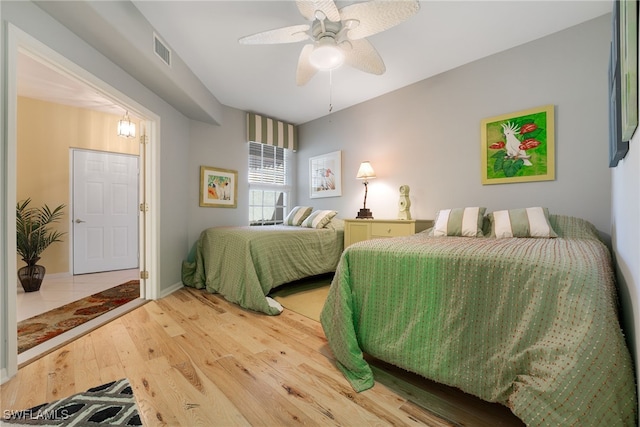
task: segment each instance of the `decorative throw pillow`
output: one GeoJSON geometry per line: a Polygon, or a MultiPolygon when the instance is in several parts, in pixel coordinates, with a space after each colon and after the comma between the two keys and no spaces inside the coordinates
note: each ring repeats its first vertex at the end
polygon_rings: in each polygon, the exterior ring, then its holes
{"type": "Polygon", "coordinates": [[[482,229],[483,219],[486,208],[482,207],[468,207],[466,208],[457,208],[440,210],[436,216],[433,229],[433,236],[451,236],[474,237],[483,237],[482,229]]]}
{"type": "Polygon", "coordinates": [[[305,219],[301,225],[303,227],[320,229],[325,227],[337,214],[337,212],[332,210],[320,210],[313,212],[305,219]]]}
{"type": "Polygon", "coordinates": [[[304,206],[297,206],[292,209],[284,220],[283,225],[294,226],[300,226],[305,219],[311,214],[313,208],[304,206]]]}
{"type": "Polygon", "coordinates": [[[549,219],[548,209],[540,207],[525,208],[496,211],[489,214],[488,216],[491,223],[491,237],[501,238],[522,237],[547,238],[554,238],[558,236],[551,226],[549,219]]]}

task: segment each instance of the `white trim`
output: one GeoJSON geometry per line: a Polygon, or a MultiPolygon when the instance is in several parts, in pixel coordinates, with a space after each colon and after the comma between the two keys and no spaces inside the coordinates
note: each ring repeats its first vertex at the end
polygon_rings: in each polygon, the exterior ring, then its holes
{"type": "MultiPolygon", "coordinates": [[[[69,198],[68,206],[69,210],[69,220],[73,222],[73,181],[74,177],[73,174],[74,170],[73,153],[73,148],[70,147],[68,153],[69,157],[68,161],[69,169],[69,186],[68,190],[69,198]]],[[[74,261],[73,257],[74,245],[74,228],[72,223],[70,223],[69,230],[67,235],[69,244],[68,245],[68,269],[70,276],[74,271],[74,261]]]]}
{"type": "Polygon", "coordinates": [[[161,279],[160,272],[160,200],[160,153],[161,147],[160,118],[156,115],[153,120],[149,119],[144,124],[148,141],[146,145],[147,151],[144,157],[145,181],[145,201],[149,206],[149,211],[140,216],[146,220],[144,237],[145,241],[141,255],[141,265],[150,273],[150,280],[139,280],[144,287],[141,291],[141,296],[147,299],[155,300],[159,296],[161,279]]]}
{"type": "MultiPolygon", "coordinates": [[[[0,223],[0,301],[8,301],[8,287],[1,285],[8,282],[6,279],[7,266],[5,262],[6,258],[4,254],[7,252],[7,241],[5,237],[7,222],[7,218],[4,214],[7,210],[7,199],[4,190],[7,186],[5,176],[0,171],[0,213],[3,213],[0,223]]],[[[8,346],[4,344],[5,328],[8,320],[3,317],[7,315],[7,306],[0,303],[0,385],[8,379],[6,358],[8,346]]],[[[0,166],[2,170],[6,170],[7,164],[4,154],[4,148],[6,145],[4,135],[0,132],[0,166]]],[[[0,56],[0,94],[4,91],[5,84],[4,73],[4,58],[0,56]]],[[[0,53],[4,46],[4,35],[2,15],[2,8],[0,5],[0,53]]],[[[6,129],[5,114],[0,114],[0,129],[6,129]]],[[[0,105],[5,105],[4,100],[0,99],[0,105]]]]}
{"type": "Polygon", "coordinates": [[[159,226],[160,207],[159,192],[160,132],[155,129],[160,129],[160,117],[156,114],[127,96],[12,24],[7,22],[8,33],[6,55],[7,85],[6,114],[1,119],[5,119],[6,139],[2,145],[6,147],[6,158],[0,157],[0,164],[5,171],[4,180],[0,177],[0,206],[3,219],[0,223],[0,249],[1,283],[7,283],[6,288],[0,290],[4,297],[0,310],[6,317],[0,320],[0,355],[2,383],[17,373],[17,325],[16,302],[17,287],[16,272],[16,253],[6,249],[15,247],[15,212],[17,175],[15,166],[17,139],[17,59],[18,51],[31,55],[57,71],[69,77],[80,81],[137,116],[144,118],[148,134],[147,154],[144,158],[146,177],[145,199],[149,206],[149,210],[146,214],[146,229],[144,242],[147,250],[142,251],[141,263],[150,274],[150,280],[141,280],[141,294],[147,299],[155,299],[159,293],[160,282],[159,261],[159,226]]]}
{"type": "Polygon", "coordinates": [[[7,71],[6,82],[6,120],[5,124],[6,134],[6,141],[2,144],[6,147],[5,172],[5,181],[2,189],[5,195],[4,216],[6,222],[4,226],[6,233],[3,240],[6,244],[3,259],[5,276],[3,281],[6,285],[6,292],[3,305],[0,310],[6,313],[5,323],[0,331],[0,344],[5,357],[3,361],[7,379],[17,374],[17,317],[16,306],[17,284],[16,274],[17,264],[17,251],[8,249],[16,247],[15,205],[16,201],[16,181],[17,173],[16,169],[17,113],[17,59],[19,36],[16,32],[16,28],[9,24],[8,28],[6,48],[5,67],[7,71]]]}

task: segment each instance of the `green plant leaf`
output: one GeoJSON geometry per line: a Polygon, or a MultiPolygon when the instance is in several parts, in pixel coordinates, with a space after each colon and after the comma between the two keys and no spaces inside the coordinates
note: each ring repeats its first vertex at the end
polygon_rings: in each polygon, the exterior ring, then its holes
{"type": "Polygon", "coordinates": [[[510,159],[508,159],[504,162],[503,169],[505,173],[505,176],[510,177],[512,177],[516,175],[518,171],[523,167],[524,161],[521,159],[514,160],[510,159]]]}
{"type": "Polygon", "coordinates": [[[505,159],[506,151],[503,150],[500,152],[496,154],[500,154],[499,156],[495,155],[491,156],[496,159],[495,160],[494,165],[494,172],[498,172],[502,170],[503,170],[503,166],[505,159]]]}
{"type": "Polygon", "coordinates": [[[532,138],[536,138],[538,135],[544,131],[544,129],[540,128],[536,128],[536,129],[530,132],[525,133],[524,135],[524,139],[532,138]]]}
{"type": "Polygon", "coordinates": [[[506,154],[506,150],[503,149],[503,150],[498,151],[491,156],[493,158],[504,158],[506,154]]]}
{"type": "Polygon", "coordinates": [[[29,198],[24,201],[16,203],[16,221],[17,253],[25,260],[29,260],[37,258],[52,243],[62,241],[62,237],[65,233],[50,229],[50,224],[57,222],[63,217],[64,204],[58,206],[52,210],[45,204],[42,208],[38,208],[28,207],[32,199],[29,198]]]}

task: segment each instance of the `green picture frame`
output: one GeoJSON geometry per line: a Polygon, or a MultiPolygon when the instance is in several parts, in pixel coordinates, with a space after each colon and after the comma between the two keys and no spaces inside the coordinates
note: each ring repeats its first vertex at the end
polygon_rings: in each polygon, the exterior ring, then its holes
{"type": "Polygon", "coordinates": [[[547,105],[529,109],[488,118],[481,121],[481,180],[483,185],[555,180],[555,136],[554,105],[547,105]]]}
{"type": "Polygon", "coordinates": [[[632,137],[638,125],[638,0],[620,0],[619,5],[619,39],[620,83],[621,87],[620,92],[621,137],[623,142],[629,141],[632,137]]]}

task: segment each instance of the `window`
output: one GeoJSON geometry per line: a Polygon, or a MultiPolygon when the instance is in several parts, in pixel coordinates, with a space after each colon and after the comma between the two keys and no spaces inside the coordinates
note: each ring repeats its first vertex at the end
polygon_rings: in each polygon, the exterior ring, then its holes
{"type": "Polygon", "coordinates": [[[249,142],[249,225],[264,225],[281,224],[287,211],[288,201],[291,187],[289,177],[290,161],[290,150],[261,143],[249,142]]]}

